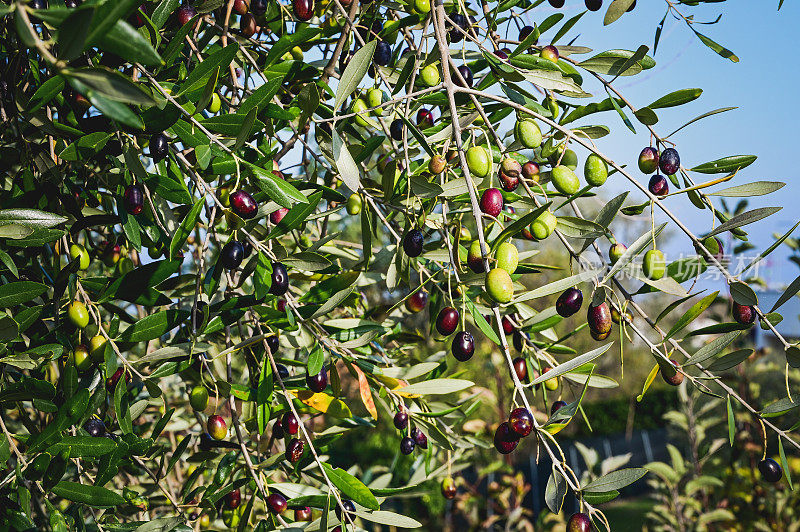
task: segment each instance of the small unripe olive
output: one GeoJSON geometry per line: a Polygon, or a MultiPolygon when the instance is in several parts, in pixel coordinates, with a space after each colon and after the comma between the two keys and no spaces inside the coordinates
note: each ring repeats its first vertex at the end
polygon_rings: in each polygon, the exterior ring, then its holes
{"type": "Polygon", "coordinates": [[[85,371],[89,370],[93,366],[93,362],[90,356],[88,348],[84,345],[81,344],[74,347],[72,354],[72,358],[75,366],[79,371],[85,371]]]}
{"type": "Polygon", "coordinates": [[[509,242],[503,242],[497,249],[495,257],[497,261],[496,265],[509,273],[512,274],[516,271],[518,264],[519,257],[517,248],[509,242]]]}
{"type": "Polygon", "coordinates": [[[90,257],[88,252],[84,246],[76,243],[70,245],[69,253],[72,260],[79,259],[79,269],[85,270],[89,267],[90,263],[90,257]]]}
{"type": "Polygon", "coordinates": [[[346,209],[349,215],[356,215],[360,213],[363,205],[361,197],[358,193],[353,193],[348,199],[346,205],[346,209]]]}
{"type": "Polygon", "coordinates": [[[663,252],[659,250],[649,250],[645,254],[642,266],[643,273],[648,279],[655,280],[663,278],[666,270],[666,264],[663,252]]]}
{"type": "Polygon", "coordinates": [[[364,117],[367,115],[366,110],[368,107],[367,103],[363,99],[359,98],[352,103],[351,112],[356,113],[355,120],[357,124],[363,127],[369,127],[369,123],[364,117]]]}
{"type": "Polygon", "coordinates": [[[85,305],[81,302],[76,300],[70,303],[67,308],[68,319],[77,327],[81,329],[85,327],[89,324],[89,319],[90,319],[88,311],[85,305]]]}
{"type": "Polygon", "coordinates": [[[491,167],[491,160],[488,152],[483,146],[472,146],[467,150],[466,157],[470,173],[478,177],[485,177],[489,174],[491,167]]]}
{"type": "Polygon", "coordinates": [[[429,87],[437,86],[441,81],[441,79],[438,67],[434,64],[429,64],[422,69],[420,73],[420,77],[423,83],[429,87]]]}
{"type": "Polygon", "coordinates": [[[491,298],[500,303],[508,303],[512,299],[514,291],[513,286],[513,282],[508,272],[501,268],[495,268],[486,273],[485,284],[485,289],[491,298]]]}
{"type": "Polygon", "coordinates": [[[214,114],[220,111],[221,107],[221,99],[218,93],[213,93],[209,102],[206,108],[207,111],[214,114]]]}
{"type": "Polygon", "coordinates": [[[552,169],[551,177],[554,187],[563,194],[568,195],[575,194],[580,188],[580,183],[579,179],[571,169],[563,165],[559,165],[552,169]]]}
{"type": "Polygon", "coordinates": [[[104,354],[107,341],[105,337],[101,335],[97,335],[92,337],[90,341],[90,352],[93,360],[100,362],[104,360],[104,354]]]}
{"type": "Polygon", "coordinates": [[[612,265],[616,263],[623,255],[627,251],[627,247],[623,244],[619,243],[615,243],[610,247],[609,252],[609,258],[612,265]]]}
{"type": "Polygon", "coordinates": [[[190,404],[194,410],[199,411],[203,411],[208,406],[209,396],[207,389],[203,386],[195,386],[190,393],[190,404]]]}
{"type": "Polygon", "coordinates": [[[550,236],[557,227],[557,219],[555,215],[547,209],[539,215],[530,226],[530,231],[535,240],[543,240],[550,236]]]}
{"type": "Polygon", "coordinates": [[[548,60],[554,62],[552,63],[557,63],[559,59],[559,54],[558,49],[552,45],[548,45],[543,47],[540,53],[541,57],[548,60]]]}
{"type": "Polygon", "coordinates": [[[534,149],[539,147],[542,142],[542,133],[535,121],[529,119],[517,120],[514,130],[515,139],[527,148],[534,149]]]}
{"type": "Polygon", "coordinates": [[[605,161],[600,157],[595,154],[591,154],[586,159],[584,167],[584,176],[588,184],[595,187],[602,186],[606,181],[608,177],[608,167],[605,161]]]}
{"type": "Polygon", "coordinates": [[[371,88],[367,93],[367,103],[370,108],[375,108],[372,113],[379,116],[383,114],[383,107],[377,107],[387,101],[386,94],[382,90],[375,88],[371,88]]]}

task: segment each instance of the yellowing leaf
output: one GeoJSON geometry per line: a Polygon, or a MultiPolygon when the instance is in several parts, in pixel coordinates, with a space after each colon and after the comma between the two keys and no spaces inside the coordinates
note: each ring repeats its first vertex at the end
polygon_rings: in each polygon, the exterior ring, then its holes
{"type": "Polygon", "coordinates": [[[360,396],[367,410],[376,422],[378,418],[378,414],[368,381],[365,374],[357,367],[355,367],[358,376],[360,396]]]}
{"type": "Polygon", "coordinates": [[[294,392],[298,399],[305,404],[323,413],[340,418],[350,418],[352,414],[348,406],[342,401],[324,393],[315,393],[307,391],[294,392]]]}

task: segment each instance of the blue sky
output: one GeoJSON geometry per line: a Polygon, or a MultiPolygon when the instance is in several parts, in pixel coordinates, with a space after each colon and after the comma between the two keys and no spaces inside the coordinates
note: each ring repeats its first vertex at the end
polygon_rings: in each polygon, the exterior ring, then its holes
{"type": "MultiPolygon", "coordinates": [[[[737,64],[720,57],[701,43],[681,19],[667,18],[656,55],[657,67],[639,75],[618,80],[616,85],[635,105],[641,107],[672,91],[685,88],[701,88],[705,91],[698,100],[684,106],[657,111],[661,121],[653,128],[664,136],[696,116],[717,108],[735,106],[740,108],[696,122],[671,139],[676,142],[684,166],[689,167],[728,155],[753,154],[759,157],[756,162],[720,188],[760,180],[787,182],[787,186],[774,194],[750,201],[750,208],[761,206],[783,206],[782,211],[750,227],[749,231],[759,251],[772,243],[771,233],[787,231],[800,217],[792,201],[800,191],[791,157],[795,149],[796,114],[792,98],[798,82],[793,39],[800,9],[795,2],[786,2],[781,11],[777,12],[777,0],[731,0],[699,7],[680,6],[681,11],[699,21],[712,21],[722,12],[722,19],[715,25],[697,25],[698,30],[734,51],[740,59],[737,64]]],[[[652,49],[656,26],[666,12],[666,3],[659,0],[640,0],[636,9],[607,28],[602,23],[604,10],[586,14],[576,27],[581,33],[575,44],[589,46],[597,52],[616,48],[635,50],[643,43],[652,49]]],[[[637,123],[637,135],[633,135],[613,112],[593,116],[588,122],[610,125],[614,133],[598,142],[600,149],[617,161],[631,165],[644,184],[647,180],[635,167],[636,156],[650,140],[645,128],[637,123]]],[[[711,223],[709,211],[698,211],[681,195],[667,200],[669,206],[697,233],[708,231],[711,223]]],[[[777,285],[791,281],[800,271],[776,250],[758,274],[777,285]]],[[[675,231],[669,247],[675,253],[692,251],[688,239],[675,231]]],[[[609,197],[632,186],[620,175],[610,179],[609,197]]],[[[564,20],[585,9],[583,0],[567,0],[564,20]]],[[[546,3],[530,13],[529,20],[539,22],[555,10],[546,3]]],[[[695,181],[701,182],[713,177],[696,174],[695,181]]],[[[574,29],[562,41],[569,41],[578,34],[574,29]]],[[[544,42],[557,31],[551,29],[540,41],[544,42]]],[[[637,192],[630,195],[638,202],[644,198],[637,192]]]]}

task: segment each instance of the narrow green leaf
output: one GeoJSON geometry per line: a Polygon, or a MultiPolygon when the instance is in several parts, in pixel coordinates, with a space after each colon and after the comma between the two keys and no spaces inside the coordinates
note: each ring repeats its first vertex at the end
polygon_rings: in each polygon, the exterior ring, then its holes
{"type": "Polygon", "coordinates": [[[354,476],[339,468],[334,468],[322,461],[321,465],[327,475],[333,484],[342,491],[342,493],[358,504],[372,510],[379,510],[380,506],[379,502],[366,486],[354,476]]]}
{"type": "Polygon", "coordinates": [[[195,203],[190,211],[189,211],[172,237],[169,248],[169,259],[173,260],[188,238],[194,230],[199,218],[201,212],[206,200],[206,197],[200,197],[195,203]]]}
{"type": "Polygon", "coordinates": [[[674,324],[665,337],[664,340],[665,341],[671,338],[695,319],[701,315],[714,301],[720,292],[716,291],[697,302],[674,324]]]}
{"type": "Polygon", "coordinates": [[[342,74],[337,88],[335,100],[334,111],[338,110],[357,87],[363,78],[372,62],[373,56],[377,45],[377,41],[371,40],[357,51],[350,60],[345,70],[342,74]]]}

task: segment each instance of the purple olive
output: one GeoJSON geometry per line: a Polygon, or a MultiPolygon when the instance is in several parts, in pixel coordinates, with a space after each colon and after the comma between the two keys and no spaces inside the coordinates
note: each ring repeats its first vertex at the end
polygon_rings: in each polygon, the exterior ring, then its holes
{"type": "Polygon", "coordinates": [[[437,317],[436,326],[437,331],[443,336],[448,336],[454,332],[457,328],[460,316],[458,311],[452,307],[446,307],[441,309],[437,317]]]}
{"type": "Polygon", "coordinates": [[[517,408],[510,413],[508,424],[512,431],[516,433],[519,437],[524,437],[529,435],[533,429],[533,418],[530,412],[527,408],[517,408]]]}
{"type": "Polygon", "coordinates": [[[516,448],[519,442],[519,435],[513,431],[507,422],[503,422],[498,427],[494,436],[494,443],[496,450],[502,454],[509,454],[516,448]]]}
{"type": "Polygon", "coordinates": [[[578,289],[573,287],[568,289],[561,294],[557,300],[556,305],[556,310],[559,315],[563,317],[570,317],[579,311],[583,302],[583,297],[582,292],[578,289]]]}
{"type": "Polygon", "coordinates": [[[655,174],[650,180],[648,186],[649,191],[655,196],[660,197],[666,196],[669,192],[669,184],[666,178],[659,174],[655,174]]]}
{"type": "Polygon", "coordinates": [[[673,148],[668,148],[662,152],[659,162],[659,166],[662,172],[667,175],[673,175],[677,173],[680,167],[680,158],[678,152],[673,148]]]}
{"type": "Polygon", "coordinates": [[[465,331],[461,331],[455,335],[452,344],[452,352],[455,358],[459,361],[464,362],[468,360],[473,356],[475,347],[473,335],[469,332],[465,331]]]}
{"type": "Polygon", "coordinates": [[[590,329],[598,333],[603,334],[609,332],[612,327],[612,321],[609,307],[607,303],[604,302],[596,306],[590,304],[587,313],[587,321],[590,329]]]}

